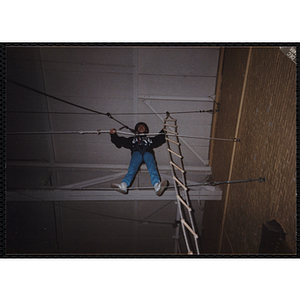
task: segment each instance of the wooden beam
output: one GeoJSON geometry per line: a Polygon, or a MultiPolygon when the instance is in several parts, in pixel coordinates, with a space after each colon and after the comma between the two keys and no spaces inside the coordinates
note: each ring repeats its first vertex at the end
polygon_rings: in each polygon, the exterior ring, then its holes
{"type": "MultiPolygon", "coordinates": [[[[249,69],[251,58],[252,51],[252,47],[250,47],[249,50],[246,67],[242,91],[239,108],[235,133],[235,139],[236,137],[237,139],[239,130],[241,118],[244,99],[245,92],[247,83],[249,69]]],[[[225,222],[227,214],[227,210],[229,195],[230,187],[230,183],[227,187],[225,196],[223,214],[220,236],[219,241],[219,245],[218,252],[221,253],[224,232],[225,222]]],[[[236,145],[238,143],[234,143],[232,152],[231,157],[230,166],[229,170],[228,181],[231,181],[232,172],[233,168],[234,160],[235,157],[236,145]]]]}

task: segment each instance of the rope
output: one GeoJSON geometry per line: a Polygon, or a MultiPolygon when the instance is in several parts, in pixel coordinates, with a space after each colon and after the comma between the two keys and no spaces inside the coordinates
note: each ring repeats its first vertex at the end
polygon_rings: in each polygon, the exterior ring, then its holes
{"type": "MultiPolygon", "coordinates": [[[[105,113],[92,109],[79,105],[73,103],[51,95],[47,93],[38,90],[7,78],[7,81],[16,85],[32,91],[54,99],[67,104],[96,114],[105,115],[118,123],[123,126],[119,129],[127,128],[131,133],[135,134],[135,130],[131,128],[115,118],[109,113],[105,113]]],[[[59,131],[37,132],[11,132],[6,134],[12,135],[31,134],[92,134],[109,133],[109,131],[101,130],[95,131],[59,131]]],[[[199,139],[213,140],[232,141],[234,142],[241,141],[235,138],[233,139],[215,138],[203,137],[199,137],[183,135],[177,135],[180,137],[199,139]]],[[[199,113],[208,112],[213,113],[213,110],[208,110],[206,111],[202,110],[197,111],[177,112],[171,114],[188,113],[199,113]]],[[[146,136],[157,135],[162,133],[153,133],[148,135],[146,136]]],[[[167,118],[170,117],[170,112],[166,112],[167,118]]],[[[127,134],[126,132],[117,131],[118,133],[127,134]]]]}
{"type": "MultiPolygon", "coordinates": [[[[7,132],[8,135],[18,135],[37,134],[98,134],[98,135],[102,133],[110,133],[110,131],[108,130],[94,130],[92,131],[52,131],[32,132],[7,132]]],[[[176,135],[179,137],[186,138],[200,139],[211,140],[227,141],[236,142],[240,142],[240,139],[234,138],[233,139],[219,138],[204,137],[198,136],[180,135],[176,135]]],[[[149,136],[164,135],[164,133],[147,133],[149,134],[145,134],[145,136],[149,136]]],[[[126,135],[135,135],[135,133],[130,133],[122,131],[115,131],[118,133],[126,135]]],[[[174,136],[171,134],[169,134],[169,136],[174,136]]]]}
{"type": "MultiPolygon", "coordinates": [[[[130,132],[135,133],[134,129],[131,128],[115,118],[108,112],[109,113],[104,113],[100,111],[92,109],[79,105],[73,103],[63,99],[54,96],[36,89],[20,83],[10,79],[6,80],[11,83],[16,85],[34,92],[48,97],[56,100],[69,105],[88,111],[94,114],[96,114],[105,115],[121,125],[123,127],[119,129],[127,128],[130,132]]],[[[191,113],[203,113],[205,112],[212,113],[215,111],[211,110],[201,110],[197,111],[178,112],[174,112],[171,114],[191,113]]],[[[119,115],[136,115],[136,113],[119,113],[119,115]]],[[[46,112],[47,114],[51,114],[51,112],[46,112]]],[[[44,112],[39,112],[42,113],[46,113],[44,112]]],[[[67,113],[62,113],[65,114],[67,113]]]]}
{"type": "MultiPolygon", "coordinates": [[[[32,112],[26,111],[7,111],[7,113],[17,113],[36,114],[54,114],[73,115],[96,115],[96,113],[92,113],[66,112],[49,112],[31,111],[32,112]]],[[[171,112],[170,114],[174,115],[175,114],[184,114],[203,113],[212,113],[212,114],[216,111],[217,113],[217,110],[195,110],[193,111],[183,111],[171,112]]],[[[152,115],[156,114],[152,112],[144,113],[136,113],[125,112],[121,113],[113,113],[113,115],[126,116],[145,115],[152,115]]],[[[165,114],[165,112],[157,112],[157,114],[165,114]]],[[[103,114],[106,115],[108,114],[103,114]]]]}
{"type": "Polygon", "coordinates": [[[62,99],[51,95],[33,88],[15,81],[8,79],[7,80],[7,81],[16,85],[32,91],[37,93],[54,99],[59,101],[70,105],[75,107],[89,111],[97,114],[106,115],[106,114],[99,111],[95,110],[79,105],[73,103],[62,99]]]}
{"type": "Polygon", "coordinates": [[[105,113],[92,109],[79,105],[73,103],[62,99],[40,91],[36,89],[32,88],[28,86],[12,80],[8,79],[7,81],[16,85],[32,91],[37,93],[48,97],[75,107],[92,112],[97,114],[104,115],[105,115],[122,125],[123,127],[131,131],[131,132],[135,132],[134,130],[130,128],[126,125],[113,117],[110,113],[105,113]]]}

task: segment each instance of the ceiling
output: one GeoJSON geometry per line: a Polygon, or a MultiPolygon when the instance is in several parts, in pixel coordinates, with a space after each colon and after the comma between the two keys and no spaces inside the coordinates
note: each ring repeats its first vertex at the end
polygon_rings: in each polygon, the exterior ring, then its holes
{"type": "MultiPolygon", "coordinates": [[[[166,143],[154,152],[161,177],[169,180],[171,186],[162,197],[157,197],[152,189],[148,172],[143,164],[127,196],[110,189],[111,182],[120,182],[126,173],[130,158],[130,152],[124,148],[118,149],[110,142],[109,129],[122,127],[118,121],[132,128],[139,121],[147,122],[151,133],[158,133],[163,127],[163,121],[168,111],[177,120],[182,152],[188,185],[205,182],[211,174],[209,163],[209,140],[196,137],[210,137],[212,120],[212,114],[204,111],[213,109],[219,54],[219,47],[171,47],[79,46],[7,47],[7,116],[6,120],[7,138],[7,178],[8,250],[12,252],[35,253],[93,253],[100,254],[123,253],[172,253],[176,247],[174,223],[177,207],[166,143]],[[29,225],[29,217],[40,221],[39,225],[29,225]],[[34,243],[26,244],[29,235],[34,243]],[[49,229],[41,234],[41,227],[49,229]]],[[[204,201],[220,200],[221,191],[216,187],[198,187],[191,188],[190,195],[197,229],[200,235],[204,201]]],[[[124,137],[130,132],[123,127],[124,137]]],[[[180,252],[186,251],[182,244],[180,252]]]]}

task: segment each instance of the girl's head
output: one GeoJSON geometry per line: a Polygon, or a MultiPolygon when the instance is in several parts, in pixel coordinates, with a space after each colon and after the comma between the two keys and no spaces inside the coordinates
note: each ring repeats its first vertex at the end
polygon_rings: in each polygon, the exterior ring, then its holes
{"type": "Polygon", "coordinates": [[[149,129],[146,123],[142,122],[138,122],[140,123],[137,123],[135,127],[135,131],[139,133],[149,133],[149,129]]]}

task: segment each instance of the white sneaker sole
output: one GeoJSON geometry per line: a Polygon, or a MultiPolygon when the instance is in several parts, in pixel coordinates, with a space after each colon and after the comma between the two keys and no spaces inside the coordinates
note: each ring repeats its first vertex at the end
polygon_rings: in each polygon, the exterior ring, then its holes
{"type": "Polygon", "coordinates": [[[157,196],[161,196],[165,191],[167,188],[169,184],[170,183],[166,180],[164,180],[161,182],[161,186],[160,188],[156,193],[157,196]]]}
{"type": "Polygon", "coordinates": [[[127,194],[128,193],[127,189],[125,190],[120,188],[119,185],[120,184],[112,183],[111,186],[111,188],[115,188],[116,190],[117,191],[123,194],[127,194]]]}

